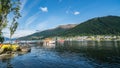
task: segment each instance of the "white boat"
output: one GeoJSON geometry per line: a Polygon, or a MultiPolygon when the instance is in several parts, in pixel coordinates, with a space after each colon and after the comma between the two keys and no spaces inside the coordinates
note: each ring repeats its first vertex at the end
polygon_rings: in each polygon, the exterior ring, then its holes
{"type": "Polygon", "coordinates": [[[49,41],[49,44],[55,44],[55,41],[49,41]]]}

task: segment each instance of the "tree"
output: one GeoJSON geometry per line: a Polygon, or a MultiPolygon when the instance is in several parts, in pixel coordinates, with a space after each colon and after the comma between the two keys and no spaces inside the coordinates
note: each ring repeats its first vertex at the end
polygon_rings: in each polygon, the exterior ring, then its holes
{"type": "Polygon", "coordinates": [[[10,41],[12,37],[12,36],[16,30],[18,26],[18,23],[16,21],[15,23],[13,22],[9,29],[10,29],[10,41]]]}
{"type": "Polygon", "coordinates": [[[3,43],[4,41],[4,37],[2,36],[2,32],[0,35],[0,43],[3,43]]]}
{"type": "MultiPolygon", "coordinates": [[[[15,23],[16,23],[18,18],[21,16],[19,12],[20,8],[20,3],[21,5],[20,0],[0,0],[0,34],[2,34],[2,30],[6,27],[9,21],[8,20],[8,16],[9,14],[12,19],[11,27],[13,25],[15,25],[15,23]]],[[[3,37],[1,36],[0,36],[1,39],[3,37]]],[[[13,33],[14,33],[14,32],[13,31],[13,33]]]]}

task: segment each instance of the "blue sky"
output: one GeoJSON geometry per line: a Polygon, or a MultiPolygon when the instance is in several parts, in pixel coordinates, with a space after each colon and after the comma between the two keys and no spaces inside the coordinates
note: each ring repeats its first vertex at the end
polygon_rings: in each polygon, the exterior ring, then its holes
{"type": "MultiPolygon", "coordinates": [[[[78,24],[92,18],[97,17],[105,16],[110,15],[115,15],[120,16],[120,0],[21,0],[22,3],[20,12],[22,16],[18,21],[19,21],[19,26],[16,32],[13,37],[19,37],[28,35],[33,33],[37,30],[41,31],[46,29],[53,28],[59,25],[68,24],[78,24]]],[[[4,36],[9,37],[9,33],[5,33],[4,36]]],[[[4,32],[6,32],[9,30],[5,29],[4,32]]]]}

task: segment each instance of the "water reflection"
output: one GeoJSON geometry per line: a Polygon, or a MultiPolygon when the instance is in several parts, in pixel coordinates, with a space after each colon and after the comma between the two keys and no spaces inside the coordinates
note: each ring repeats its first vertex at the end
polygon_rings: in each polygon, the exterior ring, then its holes
{"type": "Polygon", "coordinates": [[[59,52],[67,52],[65,51],[69,52],[73,53],[71,52],[85,54],[85,56],[91,60],[91,61],[98,62],[100,64],[105,62],[106,64],[106,62],[111,63],[120,63],[120,42],[118,41],[100,41],[102,42],[95,41],[80,41],[82,42],[72,41],[73,42],[66,41],[65,43],[64,41],[64,46],[62,45],[58,45],[56,46],[56,50],[59,52]]]}
{"type": "Polygon", "coordinates": [[[11,62],[12,59],[18,56],[21,56],[27,53],[28,52],[16,52],[12,54],[4,54],[0,55],[0,68],[13,68],[13,66],[11,62]]]}
{"type": "Polygon", "coordinates": [[[48,49],[55,48],[55,44],[46,44],[48,45],[43,45],[44,48],[50,48],[48,49]]]}
{"type": "Polygon", "coordinates": [[[100,41],[102,42],[94,41],[65,41],[64,43],[50,44],[49,45],[33,44],[31,45],[32,49],[30,53],[26,54],[27,53],[18,53],[13,55],[13,57],[11,54],[11,57],[3,59],[4,58],[0,59],[0,68],[104,68],[119,68],[120,66],[120,41],[100,41]]]}

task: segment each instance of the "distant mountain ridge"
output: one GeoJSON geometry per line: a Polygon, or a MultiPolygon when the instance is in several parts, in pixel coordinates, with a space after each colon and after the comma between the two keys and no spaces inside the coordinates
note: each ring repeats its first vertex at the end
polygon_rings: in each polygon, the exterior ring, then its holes
{"type": "MultiPolygon", "coordinates": [[[[4,37],[5,42],[6,41],[10,41],[10,38],[6,37],[4,37]]],[[[12,38],[11,40],[16,40],[16,38],[12,38]]]]}
{"type": "Polygon", "coordinates": [[[23,37],[19,38],[19,39],[23,40],[28,39],[37,39],[50,37],[57,36],[65,31],[66,31],[76,26],[78,24],[68,24],[66,25],[61,25],[55,28],[46,30],[40,32],[34,33],[34,34],[23,37]]]}
{"type": "Polygon", "coordinates": [[[103,17],[98,17],[91,19],[79,24],[75,24],[61,25],[56,28],[52,29],[50,29],[40,32],[38,32],[28,36],[19,38],[20,39],[37,39],[50,37],[59,36],[66,36],[64,37],[69,36],[78,36],[93,35],[120,35],[120,17],[118,16],[105,16],[103,17]]]}

